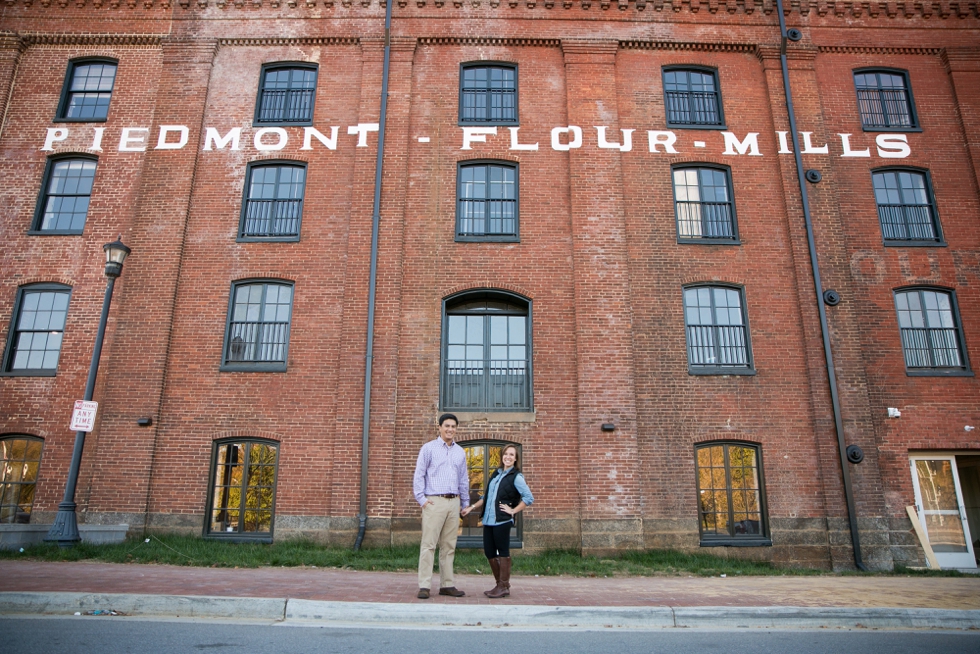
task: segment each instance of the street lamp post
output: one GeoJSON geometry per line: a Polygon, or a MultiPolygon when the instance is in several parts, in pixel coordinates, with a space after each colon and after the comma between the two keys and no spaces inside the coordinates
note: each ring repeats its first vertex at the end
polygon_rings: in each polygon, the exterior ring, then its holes
{"type": "MultiPolygon", "coordinates": [[[[76,431],[73,453],[63,499],[59,506],[57,515],[53,524],[44,540],[48,542],[57,542],[60,547],[71,547],[81,540],[77,525],[76,515],[75,492],[85,438],[85,431],[76,431]]],[[[103,246],[106,256],[105,274],[109,281],[105,292],[102,310],[89,370],[84,400],[91,401],[94,393],[104,336],[115,280],[121,274],[124,260],[131,250],[121,242],[121,236],[116,241],[103,246]]]]}

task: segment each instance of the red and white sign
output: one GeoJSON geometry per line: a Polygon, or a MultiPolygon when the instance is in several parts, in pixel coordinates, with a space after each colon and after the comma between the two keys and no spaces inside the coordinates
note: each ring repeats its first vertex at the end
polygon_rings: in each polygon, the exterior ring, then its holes
{"type": "Polygon", "coordinates": [[[98,403],[94,401],[89,401],[77,400],[74,405],[70,428],[73,431],[78,431],[91,432],[93,428],[98,407],[98,403]]]}

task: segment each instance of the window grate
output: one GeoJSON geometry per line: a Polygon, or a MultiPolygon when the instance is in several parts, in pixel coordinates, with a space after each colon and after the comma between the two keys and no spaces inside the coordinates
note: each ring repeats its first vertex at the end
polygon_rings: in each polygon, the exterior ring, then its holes
{"type": "Polygon", "coordinates": [[[302,200],[255,200],[249,199],[246,205],[246,211],[241,235],[247,237],[275,237],[298,236],[300,218],[302,211],[302,200]]]}
{"type": "Polygon", "coordinates": [[[901,334],[907,368],[958,368],[963,366],[960,354],[960,345],[956,328],[901,328],[901,334]]]}

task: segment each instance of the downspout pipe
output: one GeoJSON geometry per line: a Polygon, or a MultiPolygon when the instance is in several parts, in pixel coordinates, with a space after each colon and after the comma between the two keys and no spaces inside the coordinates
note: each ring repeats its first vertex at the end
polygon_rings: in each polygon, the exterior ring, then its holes
{"type": "Polygon", "coordinates": [[[856,512],[844,438],[844,432],[829,330],[823,296],[821,279],[807,192],[805,172],[803,165],[790,83],[786,53],[788,36],[786,27],[782,0],[776,0],[781,34],[780,60],[790,128],[807,235],[809,253],[820,321],[824,351],[835,422],[842,473],[855,565],[860,570],[868,570],[862,559],[856,512]]]}
{"type": "Polygon", "coordinates": [[[361,466],[358,533],[354,545],[354,551],[358,551],[365,535],[367,515],[368,467],[369,432],[371,408],[371,388],[373,364],[373,350],[380,221],[380,211],[385,133],[390,59],[390,31],[393,0],[387,0],[386,5],[384,39],[384,52],[378,141],[373,206],[369,285],[363,415],[361,457],[361,466]]]}

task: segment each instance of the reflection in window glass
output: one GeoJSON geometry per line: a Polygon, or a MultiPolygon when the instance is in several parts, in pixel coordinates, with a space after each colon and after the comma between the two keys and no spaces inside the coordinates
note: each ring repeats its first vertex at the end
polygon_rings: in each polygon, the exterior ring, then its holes
{"type": "Polygon", "coordinates": [[[762,494],[757,446],[737,444],[711,444],[697,447],[696,460],[701,538],[762,538],[767,534],[762,509],[762,494]]]}
{"type": "Polygon", "coordinates": [[[209,533],[214,534],[271,534],[273,523],[278,446],[273,443],[249,441],[218,444],[216,452],[213,479],[212,502],[210,514],[209,533]]]}
{"type": "Polygon", "coordinates": [[[42,200],[43,211],[38,228],[42,231],[66,231],[81,232],[85,224],[96,171],[96,161],[88,159],[57,160],[50,164],[47,189],[42,200]]]}
{"type": "Polygon", "coordinates": [[[8,356],[7,372],[30,371],[55,371],[58,365],[69,300],[69,290],[23,290],[12,339],[12,350],[8,356]]]}
{"type": "Polygon", "coordinates": [[[40,439],[24,436],[17,436],[0,439],[0,523],[16,523],[25,524],[30,522],[43,443],[40,439]]]}
{"type": "Polygon", "coordinates": [[[240,284],[234,287],[234,303],[232,309],[225,362],[285,363],[289,335],[292,295],[292,286],[284,284],[257,283],[253,284],[240,284]]]}
{"type": "Polygon", "coordinates": [[[685,289],[684,294],[685,318],[687,333],[689,366],[694,367],[749,367],[749,360],[747,331],[743,314],[740,289],[702,286],[685,289]]]}
{"type": "Polygon", "coordinates": [[[107,117],[110,102],[117,68],[116,64],[105,62],[92,62],[94,63],[76,64],[71,68],[71,80],[68,93],[68,100],[62,118],[78,120],[104,121],[107,117]]]}
{"type": "Polygon", "coordinates": [[[961,353],[961,335],[954,315],[951,295],[945,292],[920,289],[895,293],[895,302],[907,368],[965,368],[965,361],[961,353]]]}

